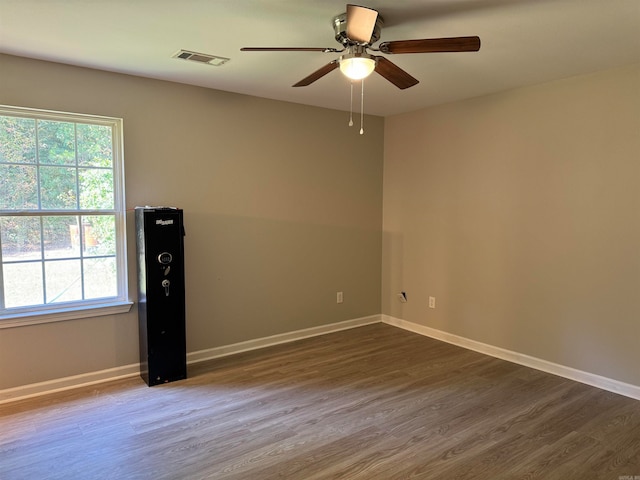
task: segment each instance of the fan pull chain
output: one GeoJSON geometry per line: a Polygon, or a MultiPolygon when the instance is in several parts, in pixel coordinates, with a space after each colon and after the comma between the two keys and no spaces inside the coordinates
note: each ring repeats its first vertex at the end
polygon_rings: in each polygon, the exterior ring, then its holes
{"type": "Polygon", "coordinates": [[[364,109],[364,79],[362,79],[361,82],[361,113],[360,111],[361,117],[361,123],[360,134],[363,135],[364,133],[363,125],[364,109]]]}
{"type": "Polygon", "coordinates": [[[349,125],[350,127],[353,126],[353,121],[352,117],[353,109],[353,81],[351,81],[350,84],[351,95],[350,104],[350,112],[349,125]]]}

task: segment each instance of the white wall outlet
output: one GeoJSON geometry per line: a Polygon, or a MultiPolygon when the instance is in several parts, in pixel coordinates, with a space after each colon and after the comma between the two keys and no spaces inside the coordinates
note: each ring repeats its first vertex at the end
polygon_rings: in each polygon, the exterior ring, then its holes
{"type": "Polygon", "coordinates": [[[336,303],[341,304],[339,303],[343,303],[343,292],[337,292],[336,299],[336,303]]]}
{"type": "Polygon", "coordinates": [[[429,296],[429,308],[431,308],[435,309],[436,307],[436,298],[431,296],[429,296]]]}

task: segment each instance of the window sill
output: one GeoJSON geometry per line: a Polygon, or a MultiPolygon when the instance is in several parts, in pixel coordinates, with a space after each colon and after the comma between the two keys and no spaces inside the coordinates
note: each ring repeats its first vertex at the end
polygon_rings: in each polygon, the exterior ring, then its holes
{"type": "Polygon", "coordinates": [[[127,301],[101,304],[57,310],[54,312],[50,311],[40,312],[30,312],[21,314],[5,315],[0,315],[0,329],[63,321],[86,318],[109,315],[128,313],[131,309],[133,302],[127,301]]]}

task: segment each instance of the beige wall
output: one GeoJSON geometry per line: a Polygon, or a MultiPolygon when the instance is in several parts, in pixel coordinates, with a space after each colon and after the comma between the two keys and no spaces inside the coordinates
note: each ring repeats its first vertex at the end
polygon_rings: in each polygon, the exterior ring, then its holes
{"type": "Polygon", "coordinates": [[[640,386],[640,68],[636,66],[584,76],[386,118],[385,141],[383,240],[383,313],[482,342],[640,386]],[[401,290],[407,291],[409,302],[401,305],[394,296],[401,290]],[[436,309],[428,309],[428,296],[436,296],[436,309]]]}
{"type": "MultiPolygon", "coordinates": [[[[126,203],[129,210],[137,205],[173,205],[185,209],[187,308],[187,348],[189,352],[380,313],[383,118],[369,117],[364,137],[347,127],[345,113],[118,74],[0,55],[0,103],[5,104],[119,117],[124,118],[126,203]],[[344,291],[344,304],[336,305],[336,291],[344,291]]],[[[136,306],[127,314],[0,330],[0,389],[136,363],[139,359],[136,306]]],[[[133,217],[128,213],[129,259],[134,260],[133,217]]],[[[135,300],[135,262],[129,261],[131,298],[135,300]]]]}
{"type": "MultiPolygon", "coordinates": [[[[184,207],[186,219],[188,352],[373,314],[383,313],[504,348],[640,386],[640,254],[640,66],[598,73],[382,119],[371,116],[364,138],[346,127],[344,113],[140,78],[0,55],[0,103],[124,117],[127,206],[158,204],[184,207]],[[410,302],[398,304],[394,293],[407,290],[410,302]],[[335,305],[335,291],[345,291],[345,304],[335,305]],[[436,296],[437,309],[427,308],[427,296],[436,296]],[[382,157],[384,161],[384,209],[382,201],[382,157]]],[[[0,330],[0,389],[136,363],[138,359],[136,307],[128,314],[0,330]]],[[[130,261],[130,287],[135,301],[135,265],[130,261]]],[[[128,217],[129,249],[133,254],[132,218],[128,217]]]]}

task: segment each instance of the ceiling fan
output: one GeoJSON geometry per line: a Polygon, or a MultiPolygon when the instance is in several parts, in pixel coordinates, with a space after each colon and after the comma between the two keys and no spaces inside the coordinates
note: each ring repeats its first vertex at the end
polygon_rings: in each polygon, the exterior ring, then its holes
{"type": "Polygon", "coordinates": [[[385,54],[429,53],[442,52],[472,52],[480,50],[480,38],[475,36],[392,41],[380,43],[376,49],[371,46],[380,39],[380,34],[384,21],[375,9],[348,4],[346,12],[333,18],[335,38],[343,47],[342,49],[316,47],[243,47],[240,51],[305,51],[331,53],[345,53],[293,85],[295,87],[307,86],[338,68],[350,79],[357,80],[365,78],[374,71],[402,90],[416,85],[419,81],[385,57],[369,54],[368,50],[385,54]]]}

